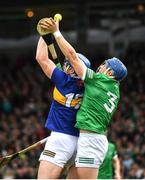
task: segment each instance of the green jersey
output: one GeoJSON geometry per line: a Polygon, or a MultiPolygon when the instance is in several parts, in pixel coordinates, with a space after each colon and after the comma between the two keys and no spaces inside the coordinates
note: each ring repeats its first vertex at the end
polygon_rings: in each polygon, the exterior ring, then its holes
{"type": "Polygon", "coordinates": [[[61,64],[59,63],[57,63],[56,66],[60,69],[62,70],[61,64]]]}
{"type": "Polygon", "coordinates": [[[113,179],[113,157],[114,159],[117,155],[116,148],[114,144],[110,143],[109,142],[108,150],[104,160],[99,169],[98,179],[113,179]]]}
{"type": "Polygon", "coordinates": [[[108,126],[117,107],[120,96],[119,91],[119,86],[118,82],[114,79],[104,74],[100,73],[96,73],[92,70],[88,68],[87,69],[83,79],[84,81],[85,90],[82,104],[77,114],[77,122],[75,126],[76,127],[82,130],[86,130],[96,132],[100,134],[104,134],[105,133],[108,126]]]}

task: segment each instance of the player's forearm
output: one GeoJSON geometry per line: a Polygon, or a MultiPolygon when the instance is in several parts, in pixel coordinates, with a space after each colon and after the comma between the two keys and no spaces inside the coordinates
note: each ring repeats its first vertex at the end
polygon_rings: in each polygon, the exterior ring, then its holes
{"type": "Polygon", "coordinates": [[[71,44],[68,43],[62,35],[61,33],[57,34],[59,35],[57,36],[53,33],[57,43],[62,52],[65,56],[66,58],[67,56],[68,62],[69,60],[74,69],[77,75],[81,78],[83,77],[84,72],[86,68],[86,67],[79,59],[77,54],[75,50],[71,45],[71,44]]]}
{"type": "Polygon", "coordinates": [[[36,59],[43,71],[48,78],[51,78],[51,76],[55,67],[56,67],[54,63],[48,58],[48,49],[46,44],[42,38],[40,38],[38,44],[36,54],[36,59]]]}
{"type": "Polygon", "coordinates": [[[56,32],[55,31],[54,36],[58,45],[65,57],[67,57],[72,65],[74,64],[77,59],[76,57],[77,57],[75,49],[72,47],[70,43],[66,41],[66,40],[61,33],[60,35],[59,33],[59,36],[55,35],[56,32]]]}
{"type": "Polygon", "coordinates": [[[41,36],[38,42],[36,53],[36,59],[38,62],[45,61],[47,58],[48,60],[48,51],[47,46],[43,39],[42,40],[41,36]]]}

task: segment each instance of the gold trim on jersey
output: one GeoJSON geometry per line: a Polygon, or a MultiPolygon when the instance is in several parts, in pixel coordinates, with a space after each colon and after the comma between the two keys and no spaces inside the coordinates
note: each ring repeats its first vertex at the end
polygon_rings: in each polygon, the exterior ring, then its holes
{"type": "Polygon", "coordinates": [[[70,93],[70,96],[63,96],[55,86],[53,93],[53,97],[55,101],[59,102],[59,103],[68,107],[74,107],[81,103],[82,97],[82,96],[81,94],[78,98],[78,96],[74,97],[73,93],[70,93]],[[69,103],[68,101],[69,99],[69,103]]]}

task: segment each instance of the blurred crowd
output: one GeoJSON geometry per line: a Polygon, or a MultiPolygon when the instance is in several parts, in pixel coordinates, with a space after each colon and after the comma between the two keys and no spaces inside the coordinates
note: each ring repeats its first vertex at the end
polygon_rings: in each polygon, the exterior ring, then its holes
{"type": "MultiPolygon", "coordinates": [[[[11,154],[29,146],[38,141],[49,135],[49,133],[44,127],[45,119],[47,116],[52,97],[51,91],[53,87],[52,83],[47,79],[45,77],[37,65],[35,69],[35,59],[32,60],[31,57],[22,56],[17,58],[15,62],[13,62],[5,56],[2,56],[0,60],[0,124],[0,155],[3,156],[11,154]]],[[[30,178],[36,178],[37,167],[38,165],[38,159],[43,147],[39,147],[22,156],[20,161],[18,158],[10,163],[6,166],[0,170],[0,178],[6,178],[11,177],[21,179],[30,178]]]]}
{"type": "MultiPolygon", "coordinates": [[[[45,121],[48,113],[52,98],[53,84],[48,78],[46,78],[33,56],[27,55],[29,56],[24,55],[17,57],[13,62],[5,55],[1,55],[0,58],[0,133],[0,156],[3,156],[11,154],[31,145],[49,135],[50,132],[44,128],[45,121]]],[[[145,44],[133,44],[129,45],[124,55],[123,53],[120,58],[123,59],[128,69],[128,77],[121,84],[121,98],[119,107],[113,118],[112,122],[109,128],[108,135],[109,140],[116,144],[121,162],[121,168],[122,178],[126,179],[138,179],[145,178],[145,163],[144,159],[145,155],[145,91],[145,81],[144,77],[145,71],[145,44]]],[[[0,178],[34,179],[37,175],[38,162],[39,156],[43,148],[43,145],[33,150],[14,160],[0,170],[0,178]]],[[[96,59],[99,59],[100,64],[104,59],[105,55],[99,56],[101,55],[88,55],[92,62],[94,68],[97,64],[96,59]]]]}

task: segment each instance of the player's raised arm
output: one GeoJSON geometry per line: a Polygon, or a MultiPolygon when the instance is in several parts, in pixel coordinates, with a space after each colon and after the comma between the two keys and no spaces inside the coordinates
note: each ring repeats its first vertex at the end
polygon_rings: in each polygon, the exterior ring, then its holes
{"type": "MultiPolygon", "coordinates": [[[[55,64],[60,63],[61,67],[63,67],[64,61],[63,59],[59,59],[56,51],[55,47],[54,43],[55,45],[53,34],[48,31],[48,30],[41,27],[41,23],[46,21],[48,18],[42,18],[42,20],[41,18],[37,24],[37,30],[39,34],[43,39],[47,45],[48,47],[48,49],[53,59],[53,61],[55,64]]],[[[57,22],[59,23],[60,20],[57,18],[58,19],[57,22]]],[[[56,17],[57,13],[56,15],[53,17],[56,17]]]]}
{"type": "Polygon", "coordinates": [[[59,26],[57,22],[55,22],[52,18],[48,18],[50,19],[46,21],[41,24],[42,27],[48,29],[49,31],[49,32],[53,33],[53,34],[55,38],[57,43],[65,57],[67,57],[67,58],[70,62],[74,68],[76,73],[78,73],[76,74],[82,78],[85,71],[86,71],[86,66],[82,63],[84,62],[81,62],[77,55],[75,50],[66,40],[60,32],[59,30],[59,26]]]}
{"type": "Polygon", "coordinates": [[[41,67],[43,71],[49,79],[50,78],[51,78],[52,73],[54,69],[56,66],[48,57],[48,49],[46,44],[42,38],[41,36],[40,38],[37,45],[36,55],[36,59],[39,64],[41,67]]]}

